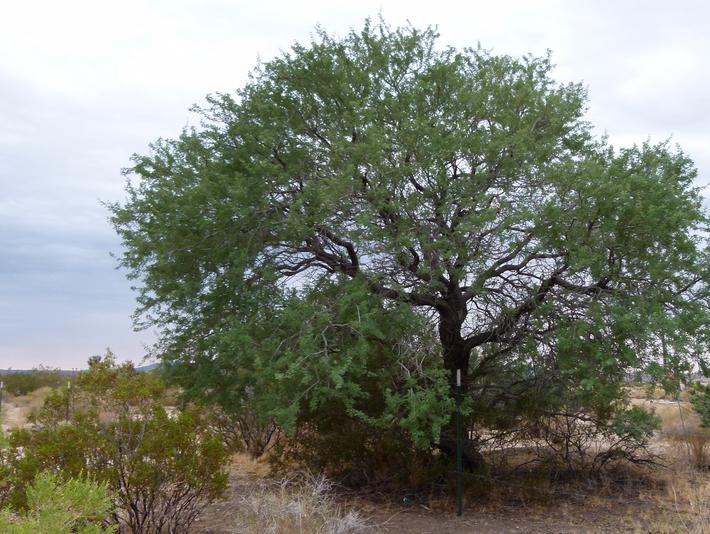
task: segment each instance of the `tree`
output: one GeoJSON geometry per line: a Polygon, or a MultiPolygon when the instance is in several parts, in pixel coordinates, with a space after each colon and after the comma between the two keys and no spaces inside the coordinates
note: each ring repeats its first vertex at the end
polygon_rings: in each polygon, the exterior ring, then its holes
{"type": "Polygon", "coordinates": [[[125,202],[111,205],[112,221],[126,248],[120,262],[139,286],[139,324],[157,326],[164,332],[158,351],[187,392],[238,408],[247,386],[253,386],[262,414],[292,428],[299,412],[334,402],[342,403],[347,414],[377,424],[404,423],[420,444],[435,442],[450,451],[451,386],[457,369],[462,370],[472,425],[502,426],[561,412],[591,409],[607,419],[619,410],[624,372],[654,363],[662,376],[670,376],[673,366],[701,357],[707,342],[707,234],[693,164],[678,148],[650,143],[618,150],[592,135],[591,126],[583,120],[587,96],[582,85],[554,83],[549,58],[495,56],[481,49],[439,48],[435,31],[368,23],[339,40],[320,30],[310,46],[294,45],[291,51],[259,66],[236,95],[209,95],[200,128],[186,129],[178,139],[157,141],[148,155],[135,155],[125,202]],[[373,412],[362,408],[372,398],[380,398],[373,412]],[[417,357],[410,348],[426,346],[425,357],[417,357]]]}

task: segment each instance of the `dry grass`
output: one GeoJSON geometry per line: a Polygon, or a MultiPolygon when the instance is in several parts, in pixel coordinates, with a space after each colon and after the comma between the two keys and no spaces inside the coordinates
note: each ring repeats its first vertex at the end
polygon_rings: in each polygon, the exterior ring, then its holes
{"type": "Polygon", "coordinates": [[[345,534],[367,531],[367,523],[356,511],[347,511],[334,500],[332,483],[323,477],[314,477],[298,482],[287,480],[268,486],[257,489],[236,503],[238,508],[237,521],[234,532],[240,532],[254,534],[345,534]]]}
{"type": "Polygon", "coordinates": [[[648,385],[644,385],[642,386],[629,386],[626,389],[631,399],[652,401],[653,400],[661,400],[672,401],[679,400],[686,403],[689,399],[689,396],[687,390],[681,390],[677,400],[674,394],[667,393],[662,387],[658,386],[652,387],[648,385]]]}
{"type": "Polygon", "coordinates": [[[647,502],[653,505],[651,509],[641,510],[635,510],[637,531],[652,534],[710,534],[710,476],[706,473],[701,473],[681,463],[673,465],[673,468],[657,475],[661,479],[665,480],[666,490],[665,494],[647,495],[647,502]]]}
{"type": "Polygon", "coordinates": [[[52,387],[42,387],[26,395],[14,396],[5,393],[3,397],[2,416],[2,422],[4,427],[9,429],[23,426],[27,424],[32,413],[39,411],[45,400],[52,390],[52,387]]]}

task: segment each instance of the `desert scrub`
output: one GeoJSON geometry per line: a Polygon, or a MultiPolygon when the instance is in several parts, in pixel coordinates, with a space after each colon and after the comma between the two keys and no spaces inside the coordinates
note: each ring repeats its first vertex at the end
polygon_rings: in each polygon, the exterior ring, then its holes
{"type": "Polygon", "coordinates": [[[0,512],[0,532],[7,534],[32,534],[36,533],[53,534],[110,534],[116,532],[116,525],[104,526],[113,507],[107,484],[81,479],[70,479],[64,482],[56,473],[42,472],[37,475],[27,490],[27,508],[22,514],[14,514],[8,508],[0,512]]]}
{"type": "Polygon", "coordinates": [[[233,532],[256,534],[345,534],[368,531],[367,522],[355,511],[346,511],[336,501],[333,496],[333,483],[323,477],[314,477],[298,482],[291,480],[283,480],[242,497],[238,504],[237,522],[233,532]]]}
{"type": "Polygon", "coordinates": [[[17,510],[27,510],[30,504],[24,492],[39,471],[52,470],[67,478],[76,478],[85,474],[107,484],[112,493],[114,507],[111,518],[121,531],[142,534],[165,532],[185,532],[204,507],[223,493],[227,483],[226,466],[228,455],[220,439],[203,421],[202,415],[191,408],[169,416],[163,395],[165,389],[158,379],[146,373],[137,373],[130,364],[117,366],[110,355],[105,358],[91,359],[89,370],[78,375],[71,389],[72,412],[66,421],[66,388],[57,390],[48,397],[32,428],[14,430],[9,436],[10,446],[2,453],[7,457],[12,483],[9,502],[17,510]]]}

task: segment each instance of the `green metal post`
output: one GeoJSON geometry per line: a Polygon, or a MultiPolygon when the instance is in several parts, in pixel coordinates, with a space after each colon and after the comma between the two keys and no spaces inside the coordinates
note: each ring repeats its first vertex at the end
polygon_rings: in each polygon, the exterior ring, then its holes
{"type": "Polygon", "coordinates": [[[463,439],[462,426],[461,401],[461,370],[457,368],[456,375],[456,387],[455,391],[456,409],[456,459],[457,469],[456,492],[457,515],[461,516],[463,512],[463,476],[462,443],[463,439]]]}
{"type": "Polygon", "coordinates": [[[70,412],[70,408],[71,386],[71,382],[67,380],[67,392],[66,409],[65,420],[69,422],[70,412]]]}

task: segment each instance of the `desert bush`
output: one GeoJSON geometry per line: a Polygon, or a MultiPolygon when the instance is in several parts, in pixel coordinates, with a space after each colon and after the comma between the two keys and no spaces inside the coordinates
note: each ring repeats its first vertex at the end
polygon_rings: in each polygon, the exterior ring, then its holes
{"type": "Polygon", "coordinates": [[[345,534],[367,531],[367,523],[356,511],[346,511],[334,500],[332,483],[323,477],[311,477],[298,482],[287,479],[273,485],[264,487],[241,498],[238,504],[236,531],[253,534],[345,534]]]}
{"type": "Polygon", "coordinates": [[[568,473],[581,473],[596,474],[613,464],[622,462],[637,463],[653,463],[654,457],[648,447],[652,435],[660,426],[660,417],[639,407],[634,406],[628,409],[620,411],[610,418],[601,418],[586,412],[561,413],[537,420],[534,424],[512,433],[512,441],[530,444],[535,452],[538,460],[546,461],[550,466],[559,465],[568,473]]]}
{"type": "Polygon", "coordinates": [[[218,406],[207,407],[209,424],[215,429],[222,438],[228,450],[244,450],[253,458],[259,458],[272,449],[277,442],[281,434],[280,428],[272,418],[265,420],[259,417],[254,410],[244,406],[238,412],[230,412],[218,406]]]}
{"type": "Polygon", "coordinates": [[[689,424],[687,426],[679,427],[675,427],[664,432],[664,436],[671,444],[675,446],[675,452],[696,469],[701,470],[707,469],[710,465],[710,429],[689,424]]]}
{"type": "Polygon", "coordinates": [[[684,414],[682,408],[679,403],[677,411],[679,423],[665,430],[664,435],[667,439],[676,445],[679,451],[684,451],[691,466],[699,470],[706,469],[710,464],[710,386],[696,383],[689,388],[689,400],[694,413],[684,414]]]}
{"type": "Polygon", "coordinates": [[[680,442],[684,445],[688,452],[690,460],[693,466],[699,470],[706,469],[710,464],[710,430],[703,428],[700,428],[687,431],[678,437],[680,442]]]}
{"type": "Polygon", "coordinates": [[[64,482],[57,474],[45,472],[37,474],[27,489],[27,508],[22,514],[13,514],[8,508],[0,512],[0,532],[7,534],[67,534],[71,533],[82,534],[109,534],[116,531],[116,525],[105,526],[104,524],[113,507],[107,484],[83,479],[70,479],[64,482]]]}
{"type": "Polygon", "coordinates": [[[111,356],[93,362],[87,372],[79,375],[72,391],[74,405],[70,422],[61,422],[57,419],[65,417],[55,409],[55,403],[61,404],[62,391],[49,399],[38,417],[35,428],[14,431],[11,435],[8,458],[15,484],[10,500],[18,509],[28,506],[22,491],[39,471],[50,469],[60,471],[71,478],[85,473],[107,484],[112,491],[116,508],[111,517],[122,529],[136,533],[185,532],[201,509],[225,490],[227,477],[224,469],[228,456],[218,436],[207,427],[201,414],[192,409],[169,416],[162,401],[163,388],[156,378],[144,373],[138,373],[129,365],[116,366],[111,356]]]}
{"type": "Polygon", "coordinates": [[[10,483],[11,477],[11,470],[7,462],[6,455],[7,457],[6,450],[9,445],[8,439],[0,425],[0,510],[4,507],[9,497],[11,489],[10,483]]]}

